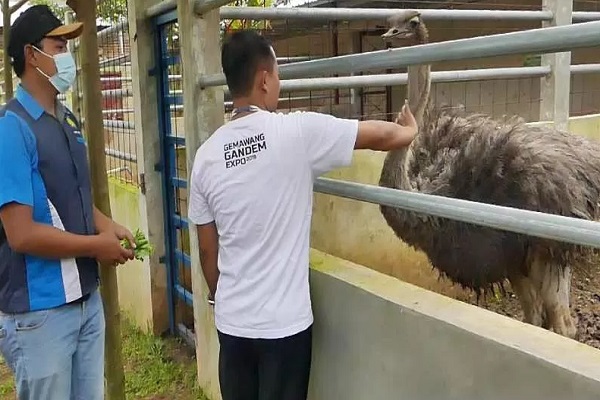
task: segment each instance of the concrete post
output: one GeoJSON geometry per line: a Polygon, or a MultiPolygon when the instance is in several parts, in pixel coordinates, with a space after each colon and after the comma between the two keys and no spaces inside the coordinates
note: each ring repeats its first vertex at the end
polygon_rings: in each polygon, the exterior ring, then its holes
{"type": "MultiPolygon", "coordinates": [[[[540,121],[553,121],[556,129],[567,131],[568,127],[570,104],[570,76],[571,52],[546,54],[542,56],[542,65],[546,65],[551,67],[552,73],[547,77],[541,79],[540,94],[541,99],[540,104],[540,121]]],[[[543,8],[554,12],[554,17],[552,21],[542,23],[543,27],[552,26],[567,25],[572,23],[573,0],[543,0],[543,8]]]]}
{"type": "Polygon", "coordinates": [[[150,241],[155,247],[155,253],[146,262],[150,271],[150,294],[152,311],[151,328],[155,334],[161,334],[168,329],[169,314],[167,283],[167,273],[165,265],[160,263],[159,257],[165,255],[165,242],[162,187],[162,176],[156,167],[160,162],[160,141],[159,124],[157,116],[158,88],[157,78],[150,73],[156,64],[154,49],[155,40],[151,21],[145,17],[145,9],[152,4],[147,0],[129,0],[128,5],[129,35],[131,54],[132,82],[135,125],[137,138],[137,167],[142,188],[139,195],[140,229],[146,231],[150,241]]]}
{"type": "MultiPolygon", "coordinates": [[[[222,87],[200,88],[199,81],[200,76],[221,72],[220,57],[220,18],[218,9],[211,10],[200,16],[194,13],[194,0],[178,0],[178,18],[180,30],[181,57],[184,68],[183,78],[184,96],[184,129],[185,133],[188,179],[191,172],[196,151],[203,142],[220,126],[224,123],[224,96],[222,87]]],[[[189,233],[192,268],[192,286],[194,298],[194,313],[199,383],[209,398],[220,398],[217,363],[218,339],[214,325],[213,309],[207,302],[208,289],[204,279],[200,265],[197,232],[192,226],[189,233]]]]}

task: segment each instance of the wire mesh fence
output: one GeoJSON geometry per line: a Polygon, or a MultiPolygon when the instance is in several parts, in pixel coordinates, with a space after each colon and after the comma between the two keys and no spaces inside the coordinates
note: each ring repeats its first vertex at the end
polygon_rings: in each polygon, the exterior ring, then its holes
{"type": "MultiPolygon", "coordinates": [[[[135,129],[131,67],[131,56],[128,26],[126,22],[128,17],[126,2],[119,0],[103,0],[97,3],[98,25],[98,52],[100,72],[100,87],[102,94],[102,108],[107,174],[123,182],[135,185],[139,185],[139,178],[137,166],[137,134],[135,129]]],[[[71,103],[74,111],[82,118],[84,114],[81,87],[82,74],[79,74],[72,93],[66,96],[71,103]]],[[[81,68],[81,58],[79,50],[79,41],[75,40],[71,45],[79,67],[81,68]]],[[[85,133],[85,120],[83,123],[85,133]]]]}

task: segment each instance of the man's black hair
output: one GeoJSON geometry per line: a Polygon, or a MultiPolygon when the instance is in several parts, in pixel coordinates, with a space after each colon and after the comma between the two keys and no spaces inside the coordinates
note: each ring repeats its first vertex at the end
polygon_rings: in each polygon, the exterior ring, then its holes
{"type": "Polygon", "coordinates": [[[254,77],[259,67],[265,67],[270,70],[276,61],[273,54],[270,42],[265,38],[252,30],[241,30],[230,35],[225,39],[222,49],[221,58],[222,66],[230,92],[233,97],[245,96],[249,94],[252,88],[254,77]]]}

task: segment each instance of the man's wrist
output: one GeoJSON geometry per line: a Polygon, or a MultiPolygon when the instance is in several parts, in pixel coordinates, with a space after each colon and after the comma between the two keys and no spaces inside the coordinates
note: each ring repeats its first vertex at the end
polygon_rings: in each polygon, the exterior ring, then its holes
{"type": "Polygon", "coordinates": [[[210,294],[208,294],[207,299],[207,301],[209,305],[213,305],[213,307],[215,303],[214,299],[214,296],[210,294]]]}

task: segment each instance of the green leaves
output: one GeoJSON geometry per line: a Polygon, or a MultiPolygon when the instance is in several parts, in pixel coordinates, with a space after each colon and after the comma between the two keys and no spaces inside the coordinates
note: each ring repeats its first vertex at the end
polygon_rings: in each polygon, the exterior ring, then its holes
{"type": "MultiPolygon", "coordinates": [[[[134,240],[136,247],[134,250],[134,255],[137,260],[143,261],[145,257],[151,256],[154,250],[153,246],[149,242],[142,231],[139,229],[137,229],[134,234],[134,240]]],[[[126,238],[120,241],[122,246],[127,249],[131,249],[130,243],[126,238]]]]}

